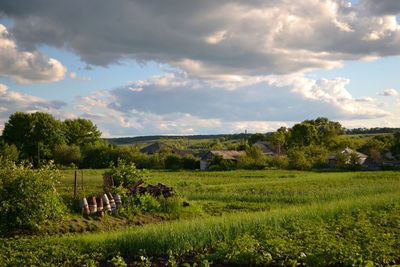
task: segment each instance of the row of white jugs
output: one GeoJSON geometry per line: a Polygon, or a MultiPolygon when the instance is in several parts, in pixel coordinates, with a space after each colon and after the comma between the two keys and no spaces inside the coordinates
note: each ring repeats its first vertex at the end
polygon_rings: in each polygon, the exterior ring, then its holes
{"type": "Polygon", "coordinates": [[[92,214],[98,213],[102,213],[103,211],[114,212],[119,209],[122,205],[121,197],[118,194],[104,193],[101,197],[91,196],[87,198],[82,198],[80,201],[80,207],[82,210],[83,214],[87,215],[92,214]]]}

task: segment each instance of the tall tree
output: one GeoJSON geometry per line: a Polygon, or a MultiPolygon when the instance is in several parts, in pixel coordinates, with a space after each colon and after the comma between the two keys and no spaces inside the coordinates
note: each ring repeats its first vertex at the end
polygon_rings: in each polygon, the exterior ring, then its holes
{"type": "Polygon", "coordinates": [[[272,134],[271,138],[274,145],[276,146],[278,155],[280,155],[282,151],[282,148],[286,143],[288,135],[288,129],[285,127],[280,127],[277,131],[272,134]]]}
{"type": "Polygon", "coordinates": [[[304,121],[304,123],[308,123],[314,125],[316,128],[318,133],[319,139],[321,143],[328,144],[330,143],[332,139],[339,135],[344,134],[344,129],[340,123],[338,122],[331,121],[327,118],[323,117],[318,117],[317,119],[313,120],[308,120],[304,121]]]}
{"type": "Polygon", "coordinates": [[[55,145],[65,143],[65,139],[61,122],[53,117],[52,115],[45,113],[38,112],[30,114],[28,113],[16,112],[10,116],[9,120],[5,124],[3,132],[3,140],[9,144],[14,144],[21,153],[21,159],[30,159],[37,163],[39,162],[39,158],[50,159],[52,158],[52,151],[55,145]]]}
{"type": "Polygon", "coordinates": [[[33,123],[32,119],[31,114],[20,112],[16,112],[10,116],[8,121],[6,122],[3,130],[2,137],[5,142],[9,144],[14,144],[20,152],[22,158],[28,158],[30,153],[35,146],[30,142],[33,123]]]}
{"type": "Polygon", "coordinates": [[[301,123],[295,124],[290,131],[289,140],[289,145],[292,146],[306,146],[317,143],[319,141],[317,129],[314,125],[307,122],[303,122],[301,123]]]}
{"type": "Polygon", "coordinates": [[[86,119],[80,118],[75,119],[68,119],[64,121],[65,131],[66,138],[68,145],[76,145],[81,147],[88,144],[93,144],[100,139],[101,133],[97,128],[97,126],[91,121],[86,119]]]}

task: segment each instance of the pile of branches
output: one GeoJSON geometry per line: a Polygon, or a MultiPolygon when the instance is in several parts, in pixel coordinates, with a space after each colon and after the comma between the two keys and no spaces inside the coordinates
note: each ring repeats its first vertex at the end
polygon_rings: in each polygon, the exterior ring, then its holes
{"type": "Polygon", "coordinates": [[[136,182],[134,186],[130,188],[131,193],[134,194],[143,194],[147,193],[153,196],[154,197],[158,197],[163,196],[164,198],[168,198],[173,196],[177,194],[176,193],[173,189],[172,187],[169,187],[161,183],[154,185],[149,184],[147,185],[141,180],[140,180],[136,182]]]}

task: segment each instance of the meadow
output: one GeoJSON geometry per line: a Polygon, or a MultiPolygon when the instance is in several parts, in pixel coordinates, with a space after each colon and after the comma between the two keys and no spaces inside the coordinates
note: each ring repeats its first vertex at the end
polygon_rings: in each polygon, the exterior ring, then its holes
{"type": "MultiPolygon", "coordinates": [[[[116,229],[102,229],[87,233],[59,234],[0,238],[0,266],[95,266],[101,264],[112,266],[124,266],[124,262],[139,266],[164,265],[174,266],[243,265],[299,265],[320,266],[335,265],[364,266],[400,264],[400,172],[311,172],[264,170],[265,171],[188,172],[148,171],[146,180],[151,183],[161,182],[174,188],[198,212],[170,220],[164,220],[139,226],[131,225],[116,229]]],[[[78,196],[101,191],[103,170],[83,170],[83,187],[79,185],[78,196]]],[[[72,197],[74,171],[63,171],[63,178],[56,188],[67,200],[72,197]]]]}

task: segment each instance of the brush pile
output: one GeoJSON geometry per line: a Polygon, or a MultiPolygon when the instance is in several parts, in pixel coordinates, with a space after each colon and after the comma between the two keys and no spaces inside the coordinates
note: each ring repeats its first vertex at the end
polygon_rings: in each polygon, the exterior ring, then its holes
{"type": "Polygon", "coordinates": [[[130,189],[131,194],[143,194],[147,193],[154,197],[158,197],[163,196],[164,198],[168,198],[176,195],[176,193],[173,189],[172,187],[169,187],[161,183],[154,185],[148,184],[147,186],[142,180],[138,180],[130,189]]]}

